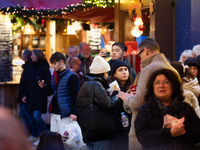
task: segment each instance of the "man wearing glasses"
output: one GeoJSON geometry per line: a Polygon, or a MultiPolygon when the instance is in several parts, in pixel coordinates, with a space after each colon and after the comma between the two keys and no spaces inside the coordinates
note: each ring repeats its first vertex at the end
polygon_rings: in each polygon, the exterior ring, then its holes
{"type": "Polygon", "coordinates": [[[156,71],[162,69],[169,69],[175,72],[176,72],[177,76],[179,76],[178,72],[174,69],[166,59],[163,53],[160,53],[160,48],[158,44],[155,40],[150,38],[147,38],[141,42],[138,47],[139,48],[139,52],[137,56],[141,59],[141,67],[143,68],[140,74],[138,79],[134,84],[138,85],[137,88],[136,93],[137,94],[133,95],[119,91],[118,97],[122,99],[124,102],[124,108],[128,111],[132,111],[132,117],[131,128],[129,134],[129,148],[130,150],[134,149],[135,150],[142,149],[142,148],[136,137],[135,133],[134,122],[139,108],[145,103],[144,98],[145,95],[147,90],[146,88],[147,80],[148,82],[150,76],[156,71]]]}

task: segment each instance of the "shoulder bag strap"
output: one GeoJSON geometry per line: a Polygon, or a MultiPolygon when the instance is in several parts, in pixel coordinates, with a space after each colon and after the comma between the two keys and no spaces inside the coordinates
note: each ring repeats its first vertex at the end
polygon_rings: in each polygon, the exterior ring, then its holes
{"type": "Polygon", "coordinates": [[[93,111],[93,97],[94,87],[94,83],[92,83],[92,90],[91,99],[90,103],[91,111],[93,111]]]}

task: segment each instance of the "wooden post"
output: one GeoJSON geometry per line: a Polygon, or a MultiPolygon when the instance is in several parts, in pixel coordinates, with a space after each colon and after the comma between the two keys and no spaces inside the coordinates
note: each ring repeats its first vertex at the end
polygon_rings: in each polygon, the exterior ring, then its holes
{"type": "Polygon", "coordinates": [[[120,0],[117,0],[119,1],[115,3],[115,16],[114,21],[115,19],[114,32],[114,41],[117,42],[124,42],[123,39],[123,25],[122,16],[122,12],[120,10],[120,0]]]}
{"type": "Polygon", "coordinates": [[[50,21],[49,17],[46,21],[46,57],[47,61],[51,62],[50,61],[50,58],[52,54],[51,49],[51,42],[50,27],[50,21]]]}

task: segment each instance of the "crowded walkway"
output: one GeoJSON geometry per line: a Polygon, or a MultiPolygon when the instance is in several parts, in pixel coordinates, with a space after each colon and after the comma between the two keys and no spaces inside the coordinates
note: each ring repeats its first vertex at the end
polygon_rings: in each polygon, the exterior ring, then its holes
{"type": "Polygon", "coordinates": [[[56,52],[51,56],[49,65],[42,50],[25,50],[22,57],[25,62],[21,77],[18,96],[19,110],[18,117],[12,115],[9,110],[0,107],[0,127],[2,124],[0,135],[0,150],[10,146],[10,150],[19,150],[23,149],[32,150],[79,150],[98,150],[102,149],[107,150],[125,150],[175,149],[179,150],[199,148],[200,139],[199,96],[200,92],[199,79],[200,60],[195,49],[193,57],[179,59],[185,62],[168,62],[164,54],[160,52],[159,44],[151,38],[147,38],[138,45],[139,52],[137,56],[141,59],[141,70],[138,75],[125,57],[127,50],[126,45],[120,42],[116,42],[112,46],[111,60],[107,61],[103,57],[108,54],[101,51],[97,56],[92,56],[88,43],[80,43],[78,50],[75,46],[70,48],[69,55],[67,59],[61,52],[56,52]],[[13,141],[11,145],[7,145],[9,140],[13,141]],[[11,124],[16,125],[11,127],[11,124]]]}

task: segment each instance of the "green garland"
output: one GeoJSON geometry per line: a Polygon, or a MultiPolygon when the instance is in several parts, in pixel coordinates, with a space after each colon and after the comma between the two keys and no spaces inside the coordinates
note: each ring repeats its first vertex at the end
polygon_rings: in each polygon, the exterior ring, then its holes
{"type": "Polygon", "coordinates": [[[114,7],[115,5],[115,0],[82,0],[87,4],[92,4],[97,6],[98,7],[104,7],[102,8],[109,7],[114,7]]]}
{"type": "Polygon", "coordinates": [[[17,7],[11,6],[0,8],[0,12],[3,14],[9,15],[11,19],[15,18],[17,23],[20,25],[17,29],[13,30],[13,33],[17,33],[20,28],[28,23],[31,25],[33,25],[34,29],[40,28],[41,25],[37,23],[37,20],[44,18],[44,19],[49,18],[56,18],[56,16],[63,16],[63,17],[68,14],[69,14],[83,10],[90,9],[96,7],[114,7],[114,0],[83,0],[85,3],[80,4],[76,5],[72,4],[71,6],[66,6],[65,8],[59,9],[44,9],[38,10],[33,8],[31,9],[26,8],[25,6],[23,7],[22,7],[18,5],[17,7]]]}
{"type": "Polygon", "coordinates": [[[65,8],[59,9],[44,9],[38,10],[33,8],[29,10],[28,8],[19,6],[19,5],[16,7],[11,6],[2,8],[0,8],[0,12],[3,14],[16,15],[18,17],[22,17],[27,18],[31,17],[38,18],[48,18],[52,17],[61,16],[82,10],[95,7],[95,5],[91,4],[81,3],[83,4],[67,6],[65,8]]]}

